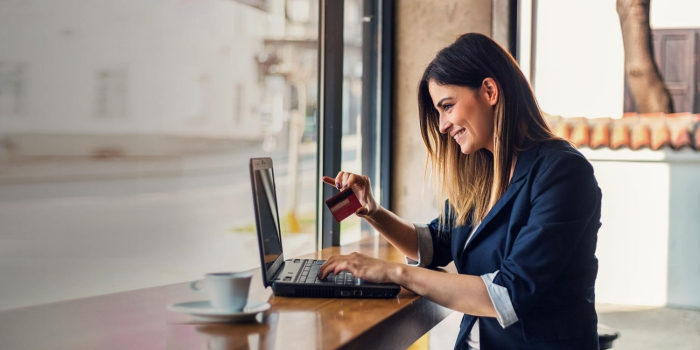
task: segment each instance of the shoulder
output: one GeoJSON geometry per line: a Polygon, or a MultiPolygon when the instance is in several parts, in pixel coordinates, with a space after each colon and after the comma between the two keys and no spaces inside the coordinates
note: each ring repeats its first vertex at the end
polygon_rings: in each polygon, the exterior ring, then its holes
{"type": "Polygon", "coordinates": [[[566,141],[553,140],[542,143],[531,165],[526,182],[528,190],[524,193],[528,195],[531,203],[544,203],[555,211],[562,213],[567,213],[574,217],[578,210],[594,208],[600,205],[601,194],[595,176],[593,167],[585,157],[566,141]],[[577,204],[572,206],[572,202],[577,204]]]}
{"type": "Polygon", "coordinates": [[[537,158],[540,159],[551,159],[549,160],[565,157],[575,157],[585,159],[583,155],[568,142],[564,140],[551,140],[540,143],[537,158]]]}
{"type": "Polygon", "coordinates": [[[542,142],[538,147],[537,153],[531,169],[531,173],[541,174],[553,172],[576,172],[593,173],[593,168],[589,161],[576,149],[568,142],[562,140],[552,140],[542,142]]]}

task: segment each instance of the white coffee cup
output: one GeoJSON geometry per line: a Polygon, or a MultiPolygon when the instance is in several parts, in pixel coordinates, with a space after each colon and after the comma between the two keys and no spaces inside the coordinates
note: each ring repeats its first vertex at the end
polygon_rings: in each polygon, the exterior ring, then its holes
{"type": "Polygon", "coordinates": [[[240,311],[244,308],[247,302],[250,284],[253,274],[247,271],[245,272],[233,272],[211,273],[207,274],[203,280],[194,281],[190,284],[190,288],[195,291],[207,293],[211,303],[214,308],[223,310],[240,311]],[[204,288],[199,286],[204,283],[204,288]]]}

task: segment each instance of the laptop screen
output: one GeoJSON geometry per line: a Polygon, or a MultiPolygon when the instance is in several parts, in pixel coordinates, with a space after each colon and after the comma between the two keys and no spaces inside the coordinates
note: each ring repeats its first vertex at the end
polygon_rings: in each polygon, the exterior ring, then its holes
{"type": "Polygon", "coordinates": [[[256,217],[256,222],[261,259],[261,263],[263,267],[263,278],[266,286],[270,284],[281,264],[284,258],[282,248],[280,227],[276,195],[276,189],[271,158],[254,158],[250,160],[251,180],[256,217]]]}

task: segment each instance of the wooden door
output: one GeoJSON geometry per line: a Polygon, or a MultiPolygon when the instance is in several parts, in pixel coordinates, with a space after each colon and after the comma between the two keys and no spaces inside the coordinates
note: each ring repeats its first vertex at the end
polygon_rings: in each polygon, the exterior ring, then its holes
{"type": "MultiPolygon", "coordinates": [[[[698,59],[700,47],[700,29],[660,29],[652,31],[654,56],[661,75],[670,93],[673,100],[675,112],[687,112],[700,113],[700,68],[698,59]]],[[[636,112],[636,106],[629,90],[627,79],[625,78],[624,112],[636,112]]]]}

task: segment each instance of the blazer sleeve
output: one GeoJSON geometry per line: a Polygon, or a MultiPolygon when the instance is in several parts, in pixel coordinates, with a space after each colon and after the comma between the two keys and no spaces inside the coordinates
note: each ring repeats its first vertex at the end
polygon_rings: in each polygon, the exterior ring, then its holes
{"type": "MultiPolygon", "coordinates": [[[[451,215],[445,224],[440,226],[438,217],[428,224],[433,248],[432,260],[423,266],[429,268],[444,267],[453,261],[452,250],[452,234],[455,218],[451,215]]],[[[445,213],[451,213],[449,202],[445,201],[445,213]]]]}
{"type": "Polygon", "coordinates": [[[596,232],[587,225],[601,225],[597,219],[595,223],[589,222],[600,209],[600,191],[593,174],[593,168],[587,160],[578,154],[564,153],[552,156],[557,158],[543,165],[535,176],[530,193],[530,214],[526,224],[521,228],[513,245],[513,249],[501,265],[499,272],[492,282],[508,289],[515,312],[521,318],[530,311],[542,295],[555,282],[562,271],[567,265],[585,233],[596,232]]]}

